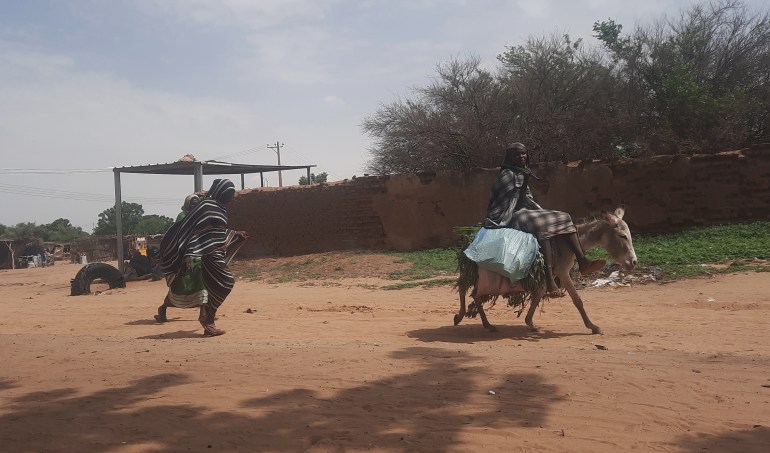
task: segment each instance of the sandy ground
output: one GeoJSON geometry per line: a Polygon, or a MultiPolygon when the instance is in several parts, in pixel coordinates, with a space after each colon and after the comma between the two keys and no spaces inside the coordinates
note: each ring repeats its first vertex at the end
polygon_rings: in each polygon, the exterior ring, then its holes
{"type": "Polygon", "coordinates": [[[217,324],[227,335],[203,339],[195,311],[169,310],[171,322],[159,325],[151,319],[166,290],[162,282],[139,281],[101,295],[69,297],[69,281],[81,266],[61,263],[51,268],[0,271],[0,364],[0,450],[10,452],[166,452],[189,451],[248,452],[412,452],[582,452],[655,451],[770,452],[770,273],[741,273],[674,283],[582,290],[588,313],[606,334],[590,336],[568,298],[549,302],[535,320],[544,331],[534,334],[503,304],[488,311],[497,333],[484,332],[478,319],[466,319],[459,327],[451,324],[458,302],[449,287],[387,291],[373,288],[383,283],[370,279],[344,279],[318,285],[240,281],[220,312],[217,324]]]}

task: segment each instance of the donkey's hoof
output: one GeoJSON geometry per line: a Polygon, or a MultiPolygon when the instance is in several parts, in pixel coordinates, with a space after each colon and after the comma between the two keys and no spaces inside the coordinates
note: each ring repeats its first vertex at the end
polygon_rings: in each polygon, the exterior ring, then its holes
{"type": "Polygon", "coordinates": [[[592,332],[592,334],[599,335],[603,335],[603,332],[601,328],[597,326],[593,325],[594,326],[590,326],[590,328],[592,332]]]}
{"type": "Polygon", "coordinates": [[[538,333],[541,331],[539,327],[535,325],[531,324],[532,325],[528,325],[529,331],[534,333],[538,333]]]}
{"type": "Polygon", "coordinates": [[[487,325],[489,326],[485,326],[485,329],[490,332],[492,333],[497,332],[497,328],[493,325],[487,325]]]}
{"type": "Polygon", "coordinates": [[[463,318],[464,317],[458,314],[455,314],[453,320],[455,326],[459,324],[462,320],[463,318]]]}

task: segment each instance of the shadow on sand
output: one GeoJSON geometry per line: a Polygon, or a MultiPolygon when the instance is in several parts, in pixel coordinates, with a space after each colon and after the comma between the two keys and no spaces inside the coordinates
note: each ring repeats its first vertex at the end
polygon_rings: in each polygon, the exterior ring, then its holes
{"type": "Polygon", "coordinates": [[[407,336],[425,342],[466,343],[497,341],[504,338],[511,338],[522,341],[537,341],[574,336],[591,335],[590,331],[582,332],[558,332],[543,330],[532,332],[526,325],[495,325],[497,332],[490,332],[485,330],[479,321],[469,318],[470,324],[457,326],[451,325],[427,329],[420,329],[407,332],[407,336]],[[477,326],[474,321],[478,322],[477,326]]]}
{"type": "MultiPolygon", "coordinates": [[[[545,421],[550,406],[561,399],[558,389],[535,373],[513,373],[501,376],[493,382],[481,382],[477,375],[481,370],[473,356],[445,348],[405,348],[390,354],[392,360],[409,360],[420,364],[420,368],[408,374],[392,375],[334,390],[313,388],[311,384],[263,397],[242,400],[231,411],[215,412],[202,405],[170,401],[168,389],[181,385],[197,386],[199,393],[222,383],[193,381],[189,375],[172,373],[153,375],[124,386],[84,394],[72,388],[30,393],[10,399],[0,418],[0,441],[6,451],[75,451],[104,452],[133,447],[150,449],[156,453],[193,450],[267,452],[303,452],[312,448],[333,451],[381,449],[391,451],[472,451],[480,446],[463,444],[458,436],[466,429],[505,428],[516,426],[536,428],[545,421]],[[489,388],[497,390],[495,396],[486,395],[489,388]]],[[[263,392],[265,382],[254,382],[253,395],[263,392]]]]}
{"type": "Polygon", "coordinates": [[[770,427],[760,425],[756,425],[751,429],[736,431],[731,431],[718,435],[710,435],[700,434],[684,436],[677,439],[675,443],[682,451],[695,453],[710,452],[757,453],[763,453],[770,450],[770,427]]]}

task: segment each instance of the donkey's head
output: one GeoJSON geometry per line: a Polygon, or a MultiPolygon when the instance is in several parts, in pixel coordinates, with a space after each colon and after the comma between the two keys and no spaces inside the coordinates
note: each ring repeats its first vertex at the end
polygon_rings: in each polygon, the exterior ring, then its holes
{"type": "Polygon", "coordinates": [[[603,225],[601,239],[602,246],[616,262],[620,264],[627,272],[631,270],[637,265],[637,257],[634,249],[630,230],[627,224],[623,219],[625,211],[623,207],[619,207],[613,212],[602,211],[602,215],[603,225]]]}

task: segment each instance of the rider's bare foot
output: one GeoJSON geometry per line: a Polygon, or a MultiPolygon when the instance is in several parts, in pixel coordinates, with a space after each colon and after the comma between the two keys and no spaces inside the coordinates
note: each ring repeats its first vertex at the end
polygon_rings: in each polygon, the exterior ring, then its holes
{"type": "Polygon", "coordinates": [[[580,263],[579,268],[581,274],[586,275],[596,272],[602,269],[606,264],[606,260],[602,259],[595,260],[587,260],[582,263],[580,263]]]}

